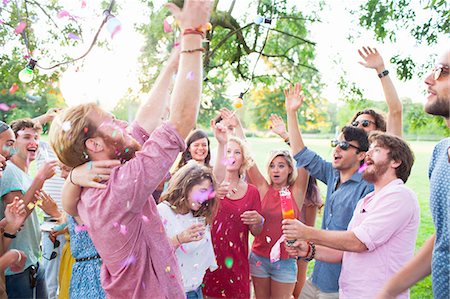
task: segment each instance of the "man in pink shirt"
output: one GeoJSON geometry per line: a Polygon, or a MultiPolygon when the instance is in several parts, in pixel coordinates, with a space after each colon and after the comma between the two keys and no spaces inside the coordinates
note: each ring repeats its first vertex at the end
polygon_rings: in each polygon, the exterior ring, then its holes
{"type": "Polygon", "coordinates": [[[185,298],[179,269],[173,249],[168,240],[151,194],[166,174],[178,155],[185,147],[184,139],[195,125],[200,102],[202,78],[202,40],[205,34],[204,29],[210,15],[210,0],[186,0],[182,11],[172,3],[169,7],[177,20],[181,32],[180,51],[175,50],[153,87],[149,98],[140,108],[130,134],[126,131],[128,123],[118,120],[94,104],[79,105],[68,109],[53,122],[50,134],[50,141],[59,159],[67,166],[76,167],[89,161],[104,161],[110,159],[120,159],[122,164],[115,167],[109,175],[96,174],[98,182],[108,179],[103,189],[88,188],[81,191],[81,197],[79,201],[74,194],[80,193],[80,187],[74,184],[72,176],[66,181],[63,196],[63,206],[69,214],[79,215],[87,227],[90,236],[103,262],[101,274],[102,285],[108,298],[185,298]],[[178,69],[177,76],[171,98],[170,116],[168,121],[160,125],[162,115],[166,112],[166,104],[170,82],[173,74],[178,69]]]}
{"type": "MultiPolygon", "coordinates": [[[[403,184],[408,180],[414,160],[413,154],[406,142],[395,136],[386,133],[376,132],[370,135],[371,145],[365,160],[366,164],[363,176],[365,180],[374,184],[374,190],[359,201],[354,212],[347,231],[325,231],[306,226],[296,220],[283,220],[283,232],[286,238],[297,239],[296,243],[292,246],[287,248],[291,255],[298,256],[308,261],[314,259],[334,263],[342,262],[342,269],[339,281],[339,298],[373,298],[386,281],[392,276],[413,256],[419,221],[419,206],[415,193],[403,184]]],[[[409,298],[409,293],[405,292],[398,298],[409,298]]]]}

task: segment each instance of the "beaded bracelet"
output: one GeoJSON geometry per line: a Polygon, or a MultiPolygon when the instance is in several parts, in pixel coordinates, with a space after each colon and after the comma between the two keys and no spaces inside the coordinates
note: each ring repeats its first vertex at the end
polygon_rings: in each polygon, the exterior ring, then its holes
{"type": "Polygon", "coordinates": [[[183,32],[183,36],[186,35],[199,35],[203,38],[201,39],[205,38],[205,32],[201,31],[197,29],[188,28],[190,29],[185,29],[183,32]]]}

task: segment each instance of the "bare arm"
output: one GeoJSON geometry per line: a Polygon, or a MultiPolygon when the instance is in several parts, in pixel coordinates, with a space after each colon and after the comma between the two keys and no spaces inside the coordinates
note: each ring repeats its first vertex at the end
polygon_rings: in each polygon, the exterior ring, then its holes
{"type": "MultiPolygon", "coordinates": [[[[387,132],[397,136],[402,137],[402,104],[400,100],[394,85],[389,75],[385,75],[380,79],[385,97],[388,108],[387,121],[387,132]]],[[[382,57],[376,49],[368,47],[363,47],[362,50],[358,50],[359,54],[364,61],[359,63],[367,68],[371,68],[376,70],[377,74],[379,74],[385,70],[384,62],[382,57]]]]}
{"type": "MultiPolygon", "coordinates": [[[[181,53],[178,72],[171,99],[171,105],[169,122],[173,124],[182,138],[186,138],[190,131],[195,125],[198,113],[202,87],[203,75],[202,52],[198,51],[182,53],[186,51],[202,48],[202,37],[197,34],[190,34],[188,35],[183,35],[181,41],[181,53]]],[[[169,8],[178,22],[181,30],[197,28],[209,22],[211,6],[210,0],[186,0],[182,11],[172,3],[167,4],[169,8]]]]}
{"type": "Polygon", "coordinates": [[[247,171],[247,174],[249,179],[252,183],[254,185],[257,187],[262,201],[269,187],[269,184],[265,178],[260,171],[255,162],[247,171]]]}
{"type": "Polygon", "coordinates": [[[63,187],[62,194],[62,206],[65,211],[70,215],[75,216],[73,217],[78,216],[78,212],[77,207],[80,197],[81,193],[81,187],[76,185],[72,184],[69,179],[66,179],[66,180],[63,187]]]}
{"type": "Polygon", "coordinates": [[[224,181],[225,177],[226,168],[225,167],[225,162],[226,158],[225,153],[225,148],[227,141],[227,134],[226,129],[220,123],[216,125],[212,119],[210,123],[214,134],[218,142],[218,146],[217,150],[216,161],[213,170],[214,175],[218,184],[224,181]]]}
{"type": "Polygon", "coordinates": [[[287,239],[298,239],[311,241],[319,245],[325,246],[337,250],[355,252],[363,252],[367,251],[367,247],[356,236],[352,231],[330,231],[317,229],[305,225],[296,219],[285,219],[282,226],[283,232],[287,239]]]}
{"type": "Polygon", "coordinates": [[[172,76],[177,71],[179,56],[180,55],[179,50],[174,48],[165,67],[163,68],[158,77],[150,92],[149,98],[145,102],[141,104],[137,113],[136,120],[139,124],[146,132],[150,133],[158,126],[162,123],[162,118],[166,110],[170,96],[169,92],[172,76]]]}
{"type": "Polygon", "coordinates": [[[431,268],[432,252],[434,247],[435,235],[432,235],[425,243],[418,253],[398,272],[385,284],[382,291],[378,294],[377,299],[393,299],[422,279],[431,274],[431,268]]]}
{"type": "Polygon", "coordinates": [[[290,86],[284,91],[285,97],[287,117],[289,137],[290,143],[291,148],[294,155],[304,149],[305,147],[300,131],[298,124],[297,113],[298,110],[302,104],[304,98],[301,94],[301,86],[298,82],[294,87],[290,86]]]}
{"type": "MultiPolygon", "coordinates": [[[[319,245],[315,245],[315,249],[314,258],[317,260],[329,263],[342,263],[343,251],[338,250],[319,245]]],[[[313,253],[311,246],[306,241],[302,240],[296,240],[292,246],[287,245],[285,247],[290,257],[291,256],[305,258],[311,258],[313,253]]]]}

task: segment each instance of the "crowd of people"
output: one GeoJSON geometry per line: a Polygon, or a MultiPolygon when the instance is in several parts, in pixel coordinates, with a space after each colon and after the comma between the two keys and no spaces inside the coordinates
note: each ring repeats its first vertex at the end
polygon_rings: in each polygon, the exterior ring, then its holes
{"type": "MultiPolygon", "coordinates": [[[[380,79],[388,107],[387,117],[373,109],[359,111],[331,142],[333,149],[330,163],[308,147],[299,128],[297,113],[303,104],[302,86],[298,83],[284,90],[287,126],[280,115],[270,115],[271,130],[291,148],[269,151],[266,169],[259,169],[248,149],[243,127],[235,112],[222,108],[211,122],[211,129],[217,142],[217,152],[212,153],[207,133],[195,128],[202,90],[202,42],[210,15],[210,0],[186,0],[182,9],[172,4],[168,5],[182,32],[179,49],[174,49],[153,86],[147,100],[142,103],[134,121],[130,126],[94,104],[84,104],[62,110],[54,108],[36,119],[18,119],[9,124],[0,122],[0,229],[0,298],[304,298],[409,298],[408,287],[432,273],[433,297],[450,298],[449,206],[450,190],[450,138],[445,138],[434,148],[429,169],[431,210],[436,231],[415,256],[414,252],[420,217],[419,203],[414,190],[406,186],[414,161],[414,153],[402,136],[402,106],[379,51],[366,46],[358,51],[364,66],[374,70],[380,79]],[[44,123],[51,123],[48,143],[39,139],[44,123]],[[316,179],[327,185],[326,198],[322,201],[316,179]],[[324,210],[321,229],[314,227],[318,209],[324,210]],[[28,170],[32,161],[37,161],[38,170],[33,179],[28,170]],[[315,262],[311,277],[306,277],[308,261],[315,262]],[[43,222],[39,223],[37,208],[45,212],[43,222]],[[169,82],[177,74],[173,88],[169,82]]],[[[444,117],[450,127],[450,51],[446,51],[425,80],[428,92],[425,112],[444,117]]]]}

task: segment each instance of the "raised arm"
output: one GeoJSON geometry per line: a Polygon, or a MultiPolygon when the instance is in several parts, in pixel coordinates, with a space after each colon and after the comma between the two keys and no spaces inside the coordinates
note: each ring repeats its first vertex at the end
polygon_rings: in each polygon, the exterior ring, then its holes
{"type": "Polygon", "coordinates": [[[290,145],[289,139],[289,135],[286,129],[286,126],[282,118],[276,114],[271,114],[270,119],[271,123],[270,127],[271,131],[279,136],[289,145],[290,145]]]}
{"type": "Polygon", "coordinates": [[[217,124],[214,123],[214,120],[211,120],[210,124],[213,131],[214,135],[218,142],[218,145],[215,166],[214,164],[213,172],[217,183],[220,184],[224,181],[225,177],[226,167],[225,168],[226,161],[225,148],[227,141],[227,131],[225,127],[219,123],[217,124]]]}
{"type": "Polygon", "coordinates": [[[300,83],[296,83],[295,86],[290,85],[287,89],[284,90],[285,98],[285,103],[287,115],[288,128],[290,144],[292,151],[294,155],[303,150],[305,146],[302,138],[298,123],[297,112],[303,103],[304,97],[301,93],[301,88],[302,88],[300,83]]]}
{"type": "Polygon", "coordinates": [[[166,4],[178,22],[182,34],[181,43],[181,53],[177,77],[175,83],[171,98],[171,105],[169,122],[173,124],[180,135],[184,140],[195,125],[198,113],[203,81],[202,38],[201,34],[192,34],[192,32],[198,32],[198,29],[208,23],[210,18],[211,4],[209,0],[186,0],[182,10],[173,3],[166,4]]]}
{"type": "Polygon", "coordinates": [[[164,66],[151,90],[147,101],[141,104],[137,113],[136,120],[139,124],[146,132],[151,133],[155,128],[161,124],[163,115],[166,111],[170,95],[170,86],[173,74],[177,71],[180,53],[178,49],[174,48],[170,56],[166,65],[164,66]]]}
{"type": "Polygon", "coordinates": [[[388,108],[387,121],[387,132],[397,136],[402,137],[402,104],[400,100],[394,85],[389,75],[390,74],[383,74],[383,71],[386,71],[383,59],[379,52],[375,48],[365,47],[361,48],[363,49],[358,49],[358,53],[364,61],[360,61],[359,63],[367,68],[371,68],[377,71],[375,72],[381,76],[383,76],[380,79],[385,97],[388,108]]]}
{"type": "Polygon", "coordinates": [[[239,118],[237,117],[236,112],[237,111],[230,111],[229,109],[225,108],[221,108],[219,111],[221,116],[223,120],[222,121],[223,123],[227,128],[232,127],[235,135],[237,137],[244,141],[246,140],[242,125],[239,118]]]}

